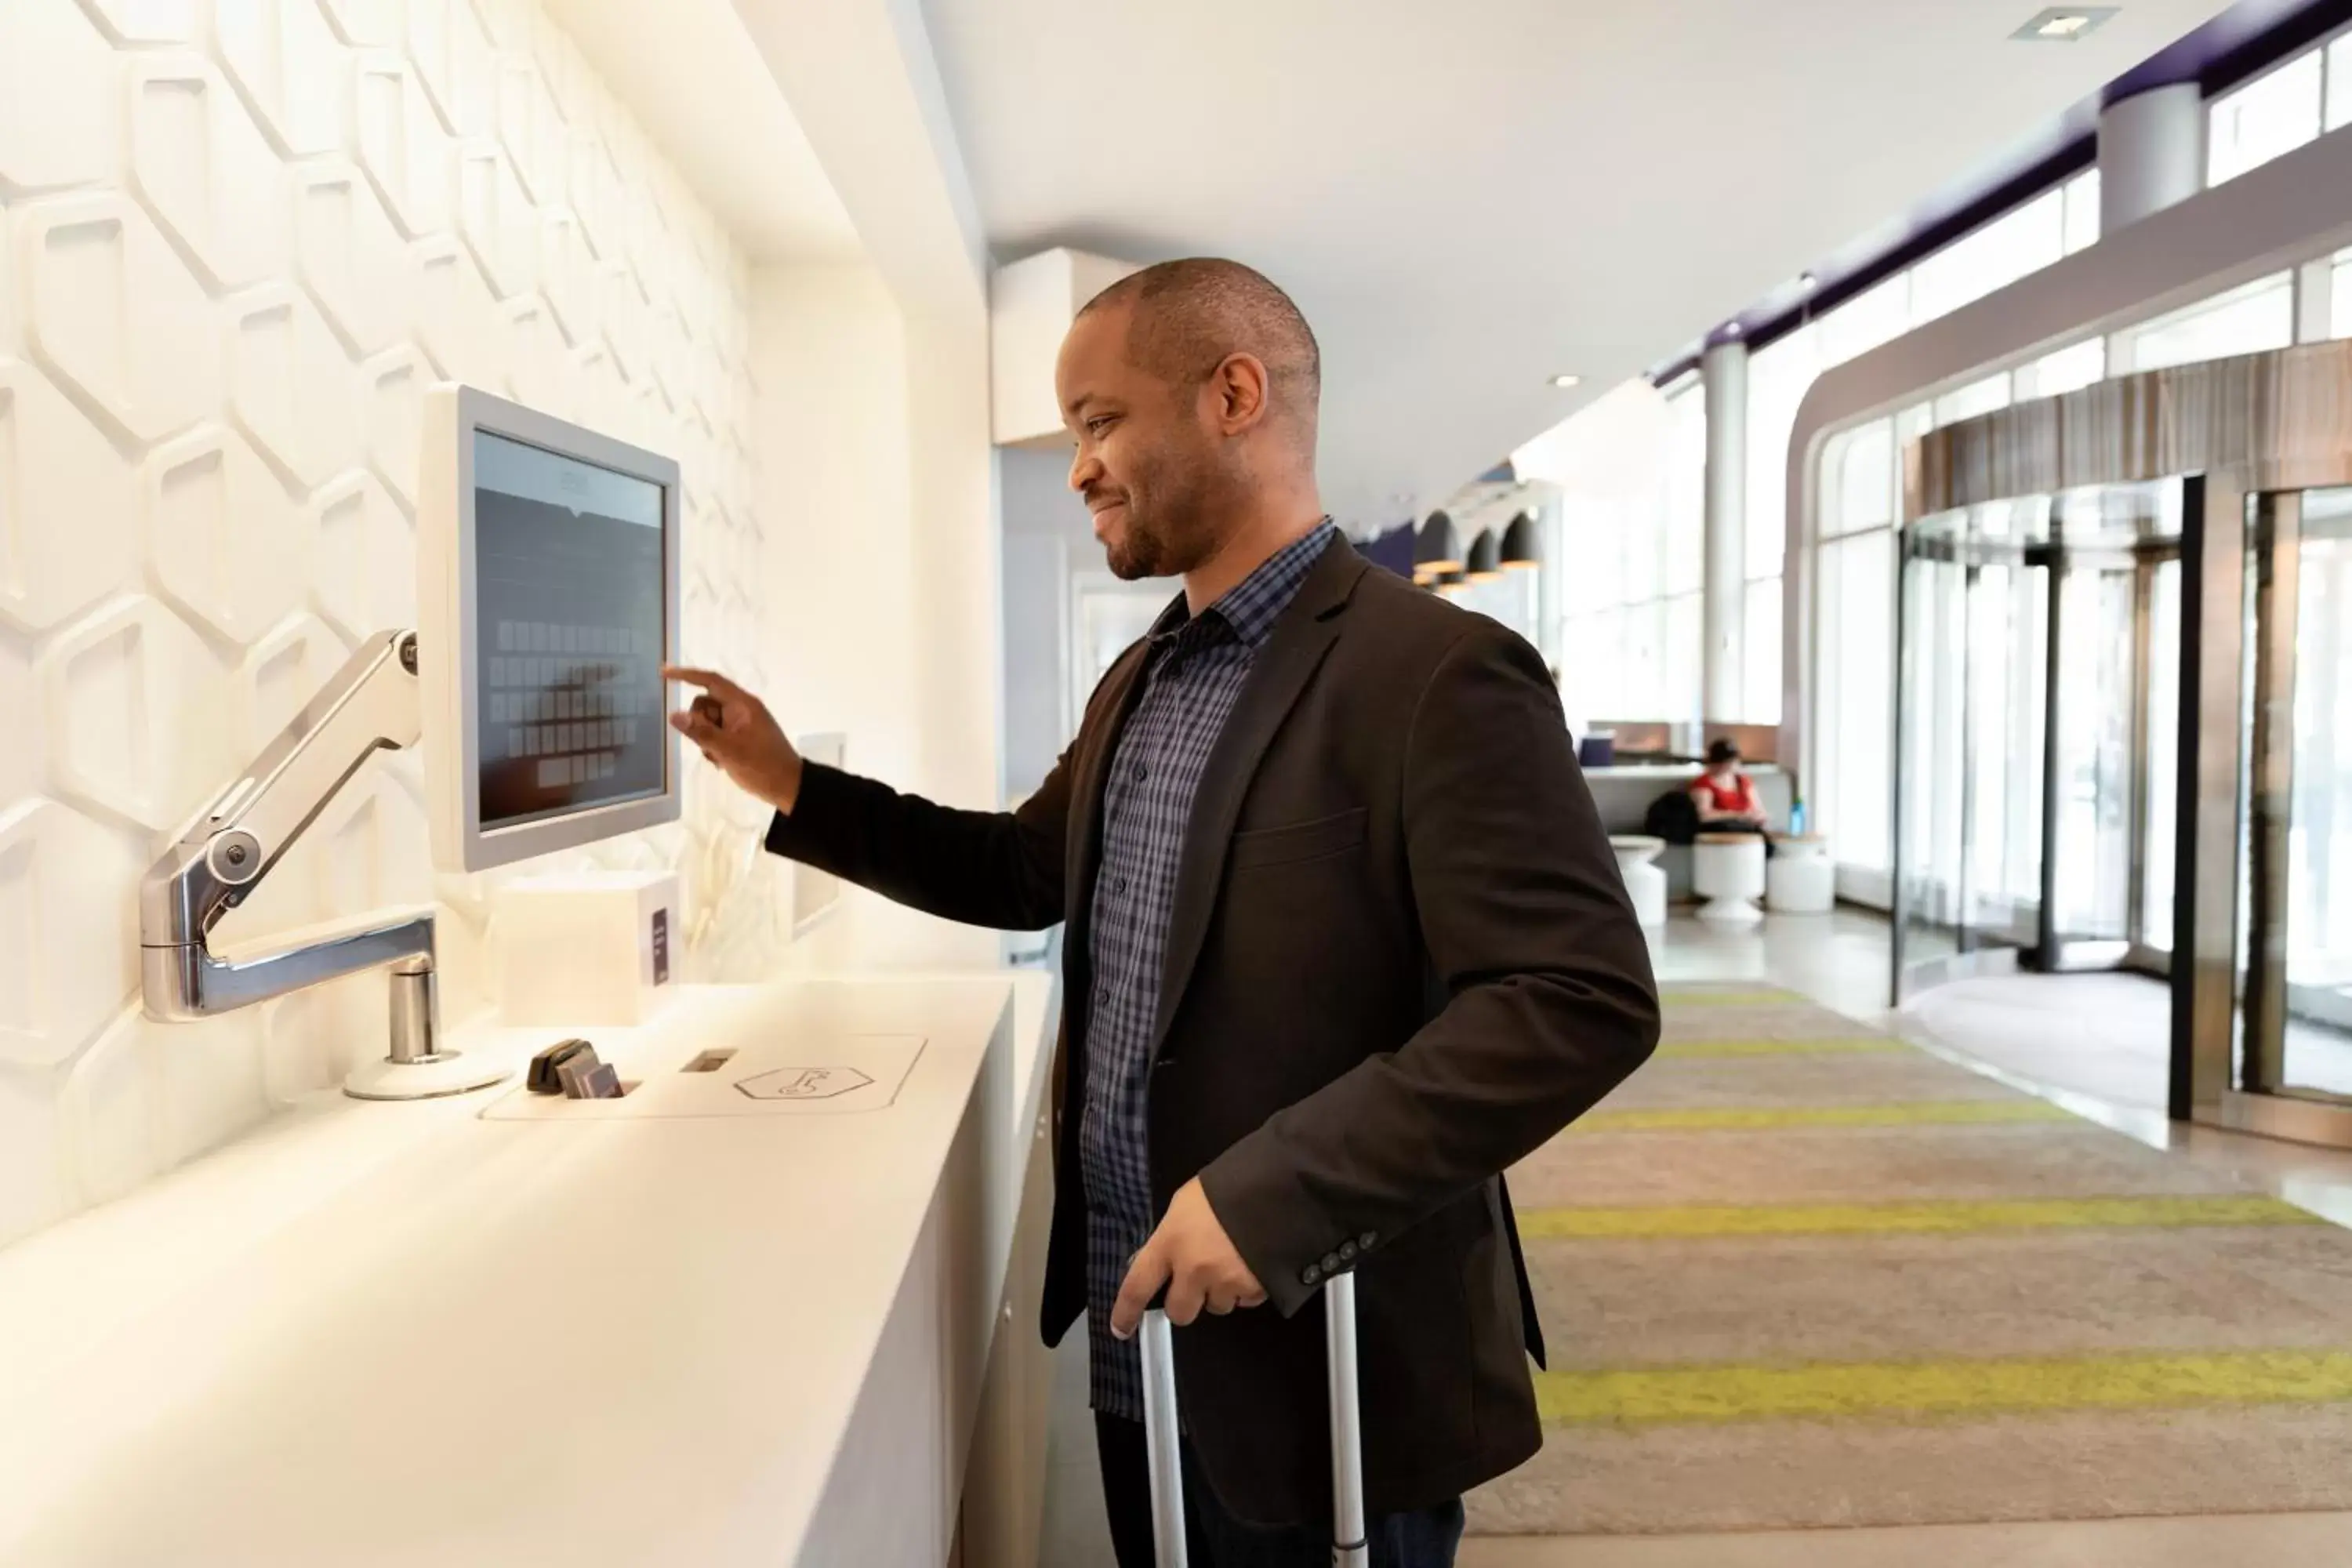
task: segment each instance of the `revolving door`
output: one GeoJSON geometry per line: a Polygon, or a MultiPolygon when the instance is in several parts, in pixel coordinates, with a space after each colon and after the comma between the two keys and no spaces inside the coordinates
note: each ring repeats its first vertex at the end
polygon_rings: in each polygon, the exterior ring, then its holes
{"type": "Polygon", "coordinates": [[[1898,993],[1965,973],[2017,965],[2048,973],[2126,967],[2160,974],[2169,967],[2179,638],[2179,481],[2094,487],[1957,509],[1914,521],[1901,538],[1896,801],[1898,993]]]}
{"type": "Polygon", "coordinates": [[[2051,973],[2125,967],[2165,979],[2170,989],[2170,1112],[2177,1118],[2313,1141],[2352,1144],[2352,343],[2335,342],[2145,373],[1932,431],[1908,451],[1897,597],[1893,991],[1897,1001],[1947,979],[2010,967],[2051,973]]]}

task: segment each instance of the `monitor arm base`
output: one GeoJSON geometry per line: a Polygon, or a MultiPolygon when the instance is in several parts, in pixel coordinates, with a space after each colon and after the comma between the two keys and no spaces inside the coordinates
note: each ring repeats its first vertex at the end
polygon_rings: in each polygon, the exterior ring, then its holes
{"type": "Polygon", "coordinates": [[[507,1076],[504,1069],[471,1062],[438,1048],[434,913],[425,910],[320,941],[236,961],[220,960],[209,949],[210,931],[228,910],[243,902],[373,752],[412,746],[420,735],[415,634],[405,630],[377,633],[366,642],[147,873],[141,894],[142,981],[144,1014],[160,1022],[187,1022],[219,1015],[370,968],[390,965],[391,1035],[386,1057],[354,1072],[346,1091],[368,1099],[431,1098],[488,1086],[507,1076]]]}

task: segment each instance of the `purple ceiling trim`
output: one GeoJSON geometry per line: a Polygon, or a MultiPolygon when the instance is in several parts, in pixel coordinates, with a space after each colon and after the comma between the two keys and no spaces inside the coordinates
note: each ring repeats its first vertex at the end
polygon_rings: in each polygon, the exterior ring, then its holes
{"type": "Polygon", "coordinates": [[[2095,163],[2096,126],[2101,107],[2157,87],[2194,79],[2207,94],[2217,93],[2352,22],[2352,0],[2242,0],[2008,148],[2003,154],[1846,245],[1810,269],[1818,283],[1810,292],[1786,284],[1648,372],[1648,380],[1662,386],[1694,367],[1707,348],[1741,339],[1759,349],[2050,186],[2095,163]]]}

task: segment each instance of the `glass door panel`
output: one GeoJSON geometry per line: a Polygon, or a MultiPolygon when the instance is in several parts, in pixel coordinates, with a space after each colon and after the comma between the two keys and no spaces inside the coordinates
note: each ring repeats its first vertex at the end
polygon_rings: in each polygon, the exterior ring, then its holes
{"type": "Polygon", "coordinates": [[[2333,490],[2305,495],[2297,538],[2280,543],[2292,548],[2293,603],[2291,726],[2292,780],[2286,801],[2283,889],[2284,942],[2284,994],[2282,1087],[2352,1096],[2352,490],[2333,490]]]}
{"type": "Polygon", "coordinates": [[[2068,566],[2062,578],[2061,639],[2057,675],[2058,731],[2054,934],[2060,942],[2124,942],[2129,938],[2132,847],[2136,643],[2135,584],[2132,570],[2074,565],[2068,566]]]}
{"type": "Polygon", "coordinates": [[[2154,952],[2168,953],[2173,946],[2174,868],[2178,832],[2179,737],[2181,620],[2181,567],[2177,558],[2154,564],[2149,585],[2148,690],[2146,729],[2141,762],[2147,792],[2142,828],[2141,943],[2154,952]]]}

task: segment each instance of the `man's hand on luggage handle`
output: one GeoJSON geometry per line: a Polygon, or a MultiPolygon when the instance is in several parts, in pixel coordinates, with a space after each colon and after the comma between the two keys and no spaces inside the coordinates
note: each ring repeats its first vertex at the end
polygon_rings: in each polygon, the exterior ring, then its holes
{"type": "Polygon", "coordinates": [[[789,816],[795,805],[803,773],[803,761],[761,700],[717,671],[667,665],[663,677],[703,689],[686,710],[670,714],[668,722],[746,792],[789,816]]]}
{"type": "Polygon", "coordinates": [[[1165,1308],[1169,1321],[1179,1327],[1192,1323],[1203,1307],[1219,1315],[1264,1303],[1267,1294],[1232,1243],[1195,1177],[1177,1191],[1162,1221],[1131,1263],[1112,1312],[1113,1333],[1121,1340],[1132,1338],[1149,1304],[1164,1284],[1169,1288],[1165,1308]]]}

